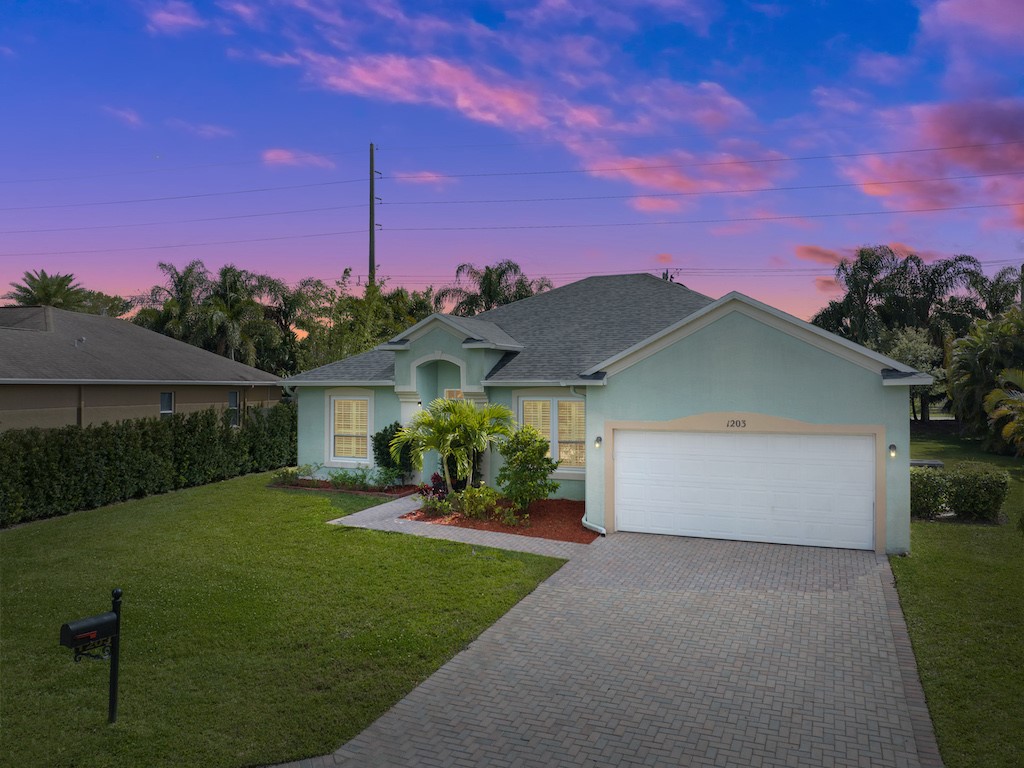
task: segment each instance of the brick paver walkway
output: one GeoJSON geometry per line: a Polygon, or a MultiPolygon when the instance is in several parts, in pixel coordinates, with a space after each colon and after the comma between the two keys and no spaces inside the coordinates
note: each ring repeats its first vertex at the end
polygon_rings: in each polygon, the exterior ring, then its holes
{"type": "MultiPolygon", "coordinates": [[[[757,766],[812,767],[832,766],[933,768],[941,766],[887,560],[867,552],[618,533],[589,545],[568,545],[571,561],[391,710],[333,754],[291,764],[305,768],[333,766],[757,766]]],[[[458,528],[393,522],[404,501],[338,521],[422,534],[429,528],[451,536],[458,528]]],[[[476,543],[527,539],[509,536],[476,543]]]]}

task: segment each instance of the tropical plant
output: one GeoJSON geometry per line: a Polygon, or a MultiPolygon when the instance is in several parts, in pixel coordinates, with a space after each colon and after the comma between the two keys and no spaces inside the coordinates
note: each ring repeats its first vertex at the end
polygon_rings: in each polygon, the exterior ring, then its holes
{"type": "Polygon", "coordinates": [[[400,430],[390,442],[391,457],[398,463],[404,446],[409,446],[414,464],[418,469],[422,468],[424,455],[430,451],[437,451],[447,493],[453,492],[453,472],[456,479],[472,484],[476,459],[492,445],[498,444],[511,434],[513,417],[511,410],[500,404],[488,403],[479,408],[472,401],[437,398],[427,408],[416,413],[408,425],[400,430]]]}
{"type": "Polygon", "coordinates": [[[470,263],[462,263],[456,268],[455,283],[438,291],[434,299],[435,308],[440,312],[447,303],[454,303],[450,314],[465,316],[471,316],[539,293],[552,287],[552,282],[546,278],[529,279],[518,264],[510,260],[503,260],[492,266],[486,266],[481,269],[470,263]]]}
{"type": "Polygon", "coordinates": [[[998,387],[998,378],[1003,371],[1024,368],[1024,309],[1014,307],[989,321],[977,320],[967,334],[952,343],[946,373],[947,387],[952,412],[967,431],[989,435],[991,449],[1005,447],[999,434],[992,429],[985,407],[985,398],[998,387]]]}
{"type": "Polygon", "coordinates": [[[1021,272],[1014,267],[1009,266],[1002,269],[989,279],[980,269],[970,275],[968,283],[969,296],[978,315],[987,319],[992,319],[1011,308],[1018,299],[1021,289],[1021,272]]]}
{"type": "Polygon", "coordinates": [[[943,351],[932,343],[925,328],[907,327],[899,330],[893,334],[884,352],[890,357],[911,367],[920,372],[933,376],[936,382],[931,385],[918,385],[910,387],[912,419],[918,420],[917,402],[920,401],[920,420],[929,421],[930,402],[933,396],[942,396],[943,387],[941,380],[945,377],[941,365],[943,351]]]}
{"type": "Polygon", "coordinates": [[[11,283],[13,290],[3,296],[22,306],[50,306],[62,309],[77,311],[85,304],[88,292],[76,282],[73,274],[48,274],[43,268],[36,271],[25,271],[21,283],[11,283]]]}
{"type": "Polygon", "coordinates": [[[499,449],[505,463],[499,470],[497,477],[497,483],[507,497],[511,500],[518,510],[525,510],[532,501],[546,498],[558,489],[559,484],[549,478],[558,466],[558,462],[551,459],[549,442],[537,429],[528,425],[522,425],[515,432],[499,449]]]}
{"type": "Polygon", "coordinates": [[[1024,455],[1024,369],[1003,370],[997,379],[998,387],[992,390],[984,399],[983,404],[993,429],[997,430],[1004,441],[1015,448],[1018,455],[1024,455]]]}
{"type": "Polygon", "coordinates": [[[375,464],[379,467],[383,467],[396,470],[403,477],[411,474],[414,468],[409,444],[404,446],[397,461],[391,456],[390,444],[402,427],[400,423],[396,421],[383,428],[372,436],[372,445],[375,464]]]}

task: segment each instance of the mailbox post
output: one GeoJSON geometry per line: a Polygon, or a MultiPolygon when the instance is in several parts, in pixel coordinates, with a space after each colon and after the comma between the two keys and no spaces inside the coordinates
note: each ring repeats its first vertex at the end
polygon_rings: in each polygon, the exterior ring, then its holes
{"type": "Polygon", "coordinates": [[[76,663],[83,658],[110,659],[108,722],[113,724],[117,719],[118,697],[121,603],[122,590],[118,588],[112,591],[112,611],[66,623],[60,629],[60,644],[73,650],[76,663]]]}

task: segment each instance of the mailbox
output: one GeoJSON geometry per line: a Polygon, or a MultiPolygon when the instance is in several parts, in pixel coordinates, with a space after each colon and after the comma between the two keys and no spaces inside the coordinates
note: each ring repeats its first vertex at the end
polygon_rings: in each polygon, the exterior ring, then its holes
{"type": "Polygon", "coordinates": [[[77,649],[90,646],[95,647],[117,636],[118,630],[118,615],[112,611],[66,623],[60,629],[60,644],[68,648],[77,649]]]}

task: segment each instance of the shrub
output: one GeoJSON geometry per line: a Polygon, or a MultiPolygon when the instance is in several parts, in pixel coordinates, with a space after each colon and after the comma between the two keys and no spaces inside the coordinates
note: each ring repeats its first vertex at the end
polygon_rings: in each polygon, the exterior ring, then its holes
{"type": "Polygon", "coordinates": [[[82,427],[70,426],[53,429],[8,430],[0,434],[0,527],[49,517],[244,474],[294,464],[296,451],[296,407],[292,404],[280,404],[266,410],[249,409],[240,427],[231,427],[229,417],[212,409],[188,414],[176,414],[168,419],[142,419],[82,427]]]}
{"type": "MultiPolygon", "coordinates": [[[[391,442],[402,427],[400,423],[396,421],[380,430],[372,436],[372,444],[375,463],[379,468],[393,469],[399,472],[398,479],[412,474],[414,469],[411,446],[407,444],[402,445],[397,461],[392,455],[390,449],[391,442]]],[[[398,483],[393,481],[391,485],[398,483]]]]}
{"type": "Polygon", "coordinates": [[[482,520],[492,517],[499,507],[498,503],[500,498],[499,493],[494,489],[482,484],[476,487],[470,486],[459,492],[452,494],[450,498],[452,510],[468,517],[482,520]]]}
{"type": "Polygon", "coordinates": [[[428,490],[426,493],[422,494],[421,507],[421,511],[425,514],[431,517],[449,516],[452,512],[452,504],[445,498],[439,496],[428,490]]]}
{"type": "Polygon", "coordinates": [[[922,519],[933,519],[946,509],[947,500],[948,478],[945,472],[941,470],[921,467],[911,467],[910,472],[910,497],[911,517],[922,519]]]}
{"type": "Polygon", "coordinates": [[[506,497],[510,499],[518,510],[525,510],[532,501],[546,498],[558,489],[559,484],[549,479],[549,475],[557,469],[558,463],[549,457],[549,442],[534,428],[529,426],[521,426],[499,449],[505,461],[497,476],[497,482],[506,497]]]}
{"type": "Polygon", "coordinates": [[[400,484],[406,475],[400,469],[377,466],[374,470],[372,477],[374,486],[380,489],[386,489],[400,484]]]}
{"type": "Polygon", "coordinates": [[[984,463],[974,462],[962,462],[948,471],[948,501],[950,509],[960,518],[996,522],[1009,490],[1009,477],[1007,473],[984,463]]]}

